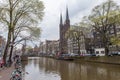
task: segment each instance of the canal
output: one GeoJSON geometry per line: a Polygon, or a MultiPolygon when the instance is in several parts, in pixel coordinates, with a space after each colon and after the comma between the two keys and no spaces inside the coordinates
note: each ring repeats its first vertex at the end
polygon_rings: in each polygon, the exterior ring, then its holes
{"type": "Polygon", "coordinates": [[[97,63],[93,63],[87,62],[81,63],[66,61],[57,60],[49,58],[35,57],[29,57],[29,60],[27,61],[22,62],[23,66],[23,69],[24,71],[29,73],[30,74],[25,74],[24,76],[25,80],[120,80],[120,65],[105,64],[97,63]]]}

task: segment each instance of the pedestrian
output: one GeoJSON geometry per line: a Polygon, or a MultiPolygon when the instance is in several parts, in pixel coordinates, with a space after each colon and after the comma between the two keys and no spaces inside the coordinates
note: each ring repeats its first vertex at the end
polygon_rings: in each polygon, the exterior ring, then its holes
{"type": "Polygon", "coordinates": [[[4,64],[4,60],[2,58],[0,61],[0,67],[3,68],[4,64]]]}

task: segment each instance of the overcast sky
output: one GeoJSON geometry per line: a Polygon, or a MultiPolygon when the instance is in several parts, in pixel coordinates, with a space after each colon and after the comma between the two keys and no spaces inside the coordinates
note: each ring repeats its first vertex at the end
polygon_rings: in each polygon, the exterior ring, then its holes
{"type": "MultiPolygon", "coordinates": [[[[51,40],[55,40],[59,39],[59,25],[60,13],[62,13],[63,17],[63,21],[65,20],[66,6],[68,6],[69,13],[70,19],[71,24],[74,24],[80,22],[81,18],[84,16],[88,15],[91,11],[92,8],[98,4],[102,3],[103,2],[107,0],[42,0],[40,1],[44,1],[43,2],[45,6],[45,14],[43,20],[40,25],[42,29],[42,31],[41,40],[44,41],[46,39],[51,40]]],[[[117,3],[119,2],[120,4],[120,1],[118,0],[113,0],[116,1],[117,3]]]]}
{"type": "MultiPolygon", "coordinates": [[[[66,6],[68,7],[70,20],[71,24],[71,25],[76,23],[80,22],[81,18],[84,16],[86,16],[91,12],[92,8],[99,4],[100,4],[105,1],[107,0],[40,0],[43,1],[44,7],[45,5],[45,11],[44,9],[45,14],[43,18],[43,20],[40,24],[39,26],[42,28],[42,32],[41,39],[43,41],[47,39],[48,40],[58,40],[59,38],[59,27],[60,13],[62,13],[63,17],[63,21],[65,20],[66,10],[66,6]]],[[[5,31],[2,31],[1,27],[0,30],[1,30],[0,34],[4,36],[6,34],[2,33],[5,31]]],[[[113,0],[117,3],[120,4],[120,0],[113,0]]]]}

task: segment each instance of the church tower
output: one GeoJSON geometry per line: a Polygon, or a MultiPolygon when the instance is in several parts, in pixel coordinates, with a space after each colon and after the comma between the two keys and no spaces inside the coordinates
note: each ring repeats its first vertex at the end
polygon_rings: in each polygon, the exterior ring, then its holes
{"type": "Polygon", "coordinates": [[[62,18],[62,14],[60,14],[60,21],[59,28],[59,32],[60,36],[59,34],[60,38],[59,41],[60,39],[59,46],[60,51],[62,51],[63,41],[63,35],[62,37],[63,31],[63,25],[62,18]]]}
{"type": "Polygon", "coordinates": [[[70,22],[69,18],[68,7],[66,9],[66,17],[65,24],[69,26],[66,27],[70,27],[70,22]]]}
{"type": "Polygon", "coordinates": [[[68,52],[67,45],[67,40],[65,36],[66,32],[69,30],[70,26],[70,22],[69,17],[68,8],[66,8],[66,19],[63,25],[62,18],[62,13],[60,16],[60,22],[59,26],[60,32],[60,40],[59,38],[60,41],[59,46],[60,52],[67,53],[68,52]]]}

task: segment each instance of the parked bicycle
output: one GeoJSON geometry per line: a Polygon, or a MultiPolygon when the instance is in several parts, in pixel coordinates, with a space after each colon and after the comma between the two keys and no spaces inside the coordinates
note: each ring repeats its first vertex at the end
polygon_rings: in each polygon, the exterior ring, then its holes
{"type": "Polygon", "coordinates": [[[16,68],[12,73],[10,80],[22,80],[22,72],[21,68],[16,68]]]}

